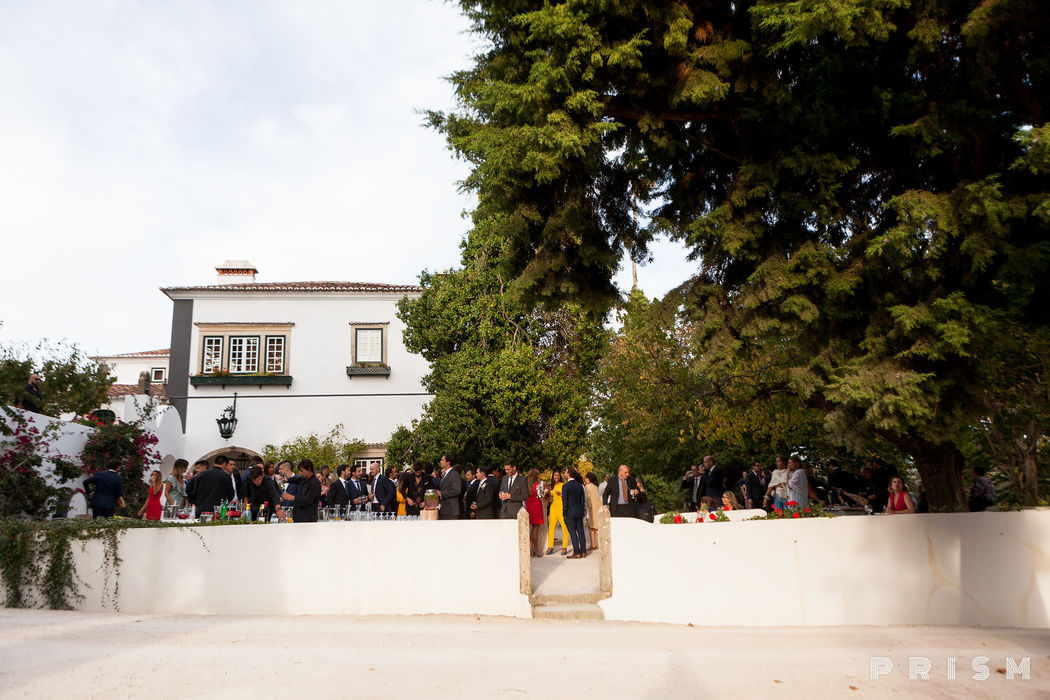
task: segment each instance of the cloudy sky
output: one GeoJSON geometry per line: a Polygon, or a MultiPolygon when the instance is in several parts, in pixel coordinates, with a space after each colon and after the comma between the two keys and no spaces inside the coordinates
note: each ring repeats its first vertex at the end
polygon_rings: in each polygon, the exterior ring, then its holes
{"type": "MultiPolygon", "coordinates": [[[[443,76],[468,65],[477,45],[455,5],[435,0],[362,0],[98,2],[0,0],[0,317],[0,342],[33,344],[42,339],[69,339],[90,353],[116,353],[168,347],[171,304],[158,287],[215,282],[214,266],[228,259],[249,259],[259,270],[259,281],[340,280],[412,283],[421,270],[454,267],[471,200],[456,189],[467,168],[451,156],[440,135],[422,127],[418,109],[452,107],[452,91],[443,76]]],[[[655,262],[639,271],[642,289],[657,296],[687,277],[690,268],[676,245],[657,245],[655,262]]],[[[629,287],[629,269],[619,279],[629,287]]]]}

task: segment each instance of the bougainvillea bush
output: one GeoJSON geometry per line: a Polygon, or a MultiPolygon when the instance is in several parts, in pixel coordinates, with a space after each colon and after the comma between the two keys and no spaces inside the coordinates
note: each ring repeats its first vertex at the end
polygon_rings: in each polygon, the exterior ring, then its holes
{"type": "Polygon", "coordinates": [[[80,475],[80,470],[72,459],[57,452],[50,447],[50,442],[62,424],[44,421],[44,428],[28,413],[4,407],[0,419],[0,511],[0,517],[22,516],[41,520],[56,512],[65,510],[72,491],[60,485],[80,475]]]}
{"type": "Polygon", "coordinates": [[[101,424],[89,438],[81,455],[82,473],[87,476],[106,469],[113,463],[119,464],[118,473],[122,476],[127,507],[125,512],[134,513],[146,502],[147,488],[144,478],[147,471],[160,461],[160,456],[153,447],[157,444],[157,436],[143,428],[140,422],[101,424]]]}

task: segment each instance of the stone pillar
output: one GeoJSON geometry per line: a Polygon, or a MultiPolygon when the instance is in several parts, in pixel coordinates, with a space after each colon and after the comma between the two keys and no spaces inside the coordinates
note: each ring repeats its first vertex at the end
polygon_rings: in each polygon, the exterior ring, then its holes
{"type": "Polygon", "coordinates": [[[611,516],[608,506],[602,506],[598,512],[599,568],[599,583],[601,592],[611,596],[612,590],[611,531],[611,516]]]}
{"type": "Polygon", "coordinates": [[[529,516],[527,511],[524,507],[519,510],[517,517],[520,589],[520,593],[528,596],[532,594],[531,585],[531,563],[530,528],[529,516]]]}

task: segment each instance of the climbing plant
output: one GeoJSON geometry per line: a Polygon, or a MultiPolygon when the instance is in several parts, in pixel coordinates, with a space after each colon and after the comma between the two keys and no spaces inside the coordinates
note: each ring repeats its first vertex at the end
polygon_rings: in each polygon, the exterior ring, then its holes
{"type": "Polygon", "coordinates": [[[196,528],[222,526],[235,523],[218,522],[189,526],[134,519],[58,519],[47,521],[32,521],[21,518],[0,518],[0,578],[4,591],[4,606],[12,608],[42,607],[67,611],[84,598],[82,591],[85,584],[76,572],[73,544],[101,539],[103,546],[102,569],[104,573],[103,604],[118,610],[119,578],[119,538],[125,530],[141,528],[176,528],[181,532],[200,538],[196,528]]]}
{"type": "Polygon", "coordinates": [[[73,461],[52,448],[51,443],[61,424],[38,418],[31,414],[5,407],[0,418],[0,517],[23,516],[31,518],[44,518],[59,510],[64,510],[70,496],[70,489],[60,485],[78,476],[81,472],[73,461]]]}

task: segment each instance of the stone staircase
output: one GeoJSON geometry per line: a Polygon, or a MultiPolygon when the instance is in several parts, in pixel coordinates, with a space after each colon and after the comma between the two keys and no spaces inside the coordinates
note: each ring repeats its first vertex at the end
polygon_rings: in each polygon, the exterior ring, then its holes
{"type": "Polygon", "coordinates": [[[533,618],[538,619],[581,620],[604,620],[602,608],[596,603],[607,596],[600,592],[589,592],[587,593],[566,593],[562,594],[552,593],[547,594],[535,593],[530,596],[530,601],[533,607],[533,618]]]}
{"type": "Polygon", "coordinates": [[[535,619],[581,620],[604,620],[603,611],[597,603],[609,595],[601,591],[599,576],[599,557],[597,552],[593,552],[583,560],[574,560],[555,554],[531,560],[531,575],[532,591],[529,597],[535,619]]]}
{"type": "MultiPolygon", "coordinates": [[[[527,513],[523,510],[518,516],[519,532],[519,555],[521,578],[521,593],[528,593],[534,619],[574,620],[604,620],[604,613],[598,602],[611,595],[610,524],[608,509],[604,507],[599,510],[599,551],[590,551],[585,559],[569,559],[556,552],[536,559],[529,556],[529,523],[527,513]]],[[[546,527],[541,532],[541,541],[547,539],[546,527]]],[[[558,533],[556,529],[555,543],[560,545],[558,533]]]]}

